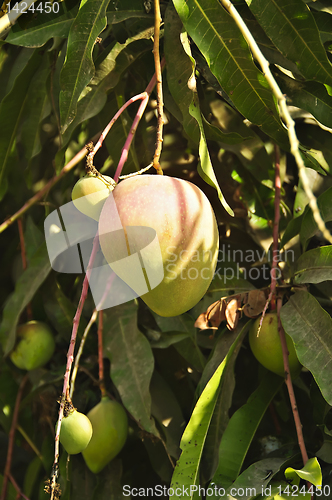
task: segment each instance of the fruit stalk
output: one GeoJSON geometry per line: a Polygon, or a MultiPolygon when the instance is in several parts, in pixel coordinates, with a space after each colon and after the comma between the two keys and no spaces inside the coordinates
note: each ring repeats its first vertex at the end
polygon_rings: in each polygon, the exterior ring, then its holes
{"type": "MultiPolygon", "coordinates": [[[[279,250],[278,236],[279,234],[280,208],[281,181],[280,178],[280,152],[279,147],[275,144],[275,189],[274,212],[273,239],[272,256],[271,283],[272,298],[275,294],[277,283],[278,254],[279,250]]],[[[273,303],[274,308],[275,308],[274,301],[273,303]]]]}
{"type": "Polygon", "coordinates": [[[285,381],[289,395],[292,410],[297,434],[298,438],[298,442],[302,456],[303,464],[307,463],[308,457],[302,431],[302,426],[299,414],[292,382],[290,372],[288,356],[288,350],[286,342],[285,333],[281,323],[280,315],[280,311],[282,306],[282,298],[278,298],[277,303],[278,327],[279,334],[282,348],[283,358],[286,376],[285,381]]]}
{"type": "MultiPolygon", "coordinates": [[[[66,397],[69,393],[69,379],[74,356],[74,350],[78,328],[80,319],[85,301],[87,296],[89,280],[93,263],[99,246],[99,238],[97,233],[94,239],[93,246],[86,273],[83,284],[81,295],[76,313],[73,320],[73,326],[71,338],[67,355],[67,361],[62,394],[56,431],[55,442],[55,456],[53,466],[53,470],[56,471],[59,457],[59,439],[65,401],[66,401],[66,397]]],[[[51,491],[51,500],[53,500],[55,491],[57,474],[53,473],[52,480],[50,485],[51,491]]]]}
{"type": "MultiPolygon", "coordinates": [[[[20,242],[21,253],[22,265],[24,271],[27,267],[26,251],[25,244],[24,234],[22,220],[20,217],[17,221],[18,225],[19,234],[20,242]]],[[[32,312],[31,303],[27,303],[26,309],[28,321],[32,320],[33,317],[32,312]]]]}
{"type": "Polygon", "coordinates": [[[98,323],[98,329],[97,333],[98,337],[98,354],[99,376],[99,381],[100,385],[101,397],[105,397],[107,393],[106,394],[106,390],[104,382],[104,377],[103,356],[103,310],[101,310],[100,312],[99,310],[98,323]]]}

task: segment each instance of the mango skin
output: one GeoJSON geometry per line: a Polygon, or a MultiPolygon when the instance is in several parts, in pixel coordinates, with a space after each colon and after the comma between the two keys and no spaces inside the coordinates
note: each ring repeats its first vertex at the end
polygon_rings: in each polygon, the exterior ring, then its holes
{"type": "MultiPolygon", "coordinates": [[[[140,295],[144,302],[155,312],[161,316],[168,317],[180,315],[195,306],[207,291],[213,277],[218,257],[219,243],[218,227],[213,210],[207,197],[197,186],[185,180],[159,175],[139,175],[120,182],[115,188],[112,196],[105,203],[99,219],[99,238],[102,251],[111,268],[115,259],[122,259],[128,254],[127,247],[117,250],[116,229],[112,212],[113,197],[124,229],[130,226],[146,226],[154,229],[158,236],[164,273],[164,277],[158,285],[147,293],[140,295]]],[[[137,248],[145,247],[143,235],[142,240],[137,242],[137,248]]],[[[150,262],[151,267],[158,265],[151,256],[150,262]]]]}
{"type": "Polygon", "coordinates": [[[60,441],[67,453],[71,455],[80,453],[86,448],[90,441],[93,433],[91,422],[87,416],[75,410],[62,420],[60,432],[60,441]]]}
{"type": "Polygon", "coordinates": [[[87,175],[78,180],[74,186],[71,196],[75,206],[80,212],[97,221],[98,221],[103,206],[110,193],[114,188],[114,180],[108,176],[103,176],[110,184],[109,186],[98,176],[91,174],[87,174],[87,175]]]}
{"type": "Polygon", "coordinates": [[[126,413],[122,406],[118,402],[110,400],[108,397],[102,397],[101,402],[91,409],[87,415],[91,422],[93,430],[93,435],[88,445],[82,453],[86,464],[93,473],[97,474],[119,453],[125,444],[128,432],[128,421],[126,413]]]}
{"type": "Polygon", "coordinates": [[[19,368],[24,369],[29,371],[40,367],[46,364],[52,357],[55,347],[55,343],[53,335],[48,325],[37,321],[31,321],[18,327],[17,332],[18,343],[10,355],[11,361],[19,368]]]}
{"type": "MultiPolygon", "coordinates": [[[[264,318],[258,338],[257,336],[258,326],[259,328],[260,317],[256,319],[249,332],[249,341],[252,352],[258,361],[266,368],[280,376],[285,377],[282,351],[278,328],[277,313],[267,313],[264,318]]],[[[290,336],[285,333],[287,346],[289,353],[289,363],[291,375],[295,377],[300,373],[302,366],[297,357],[293,341],[290,336]]]]}

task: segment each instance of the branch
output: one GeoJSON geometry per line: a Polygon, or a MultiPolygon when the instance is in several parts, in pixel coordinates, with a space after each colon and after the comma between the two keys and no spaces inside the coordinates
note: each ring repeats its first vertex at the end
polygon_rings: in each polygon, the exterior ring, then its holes
{"type": "Polygon", "coordinates": [[[292,153],[296,161],[299,170],[299,174],[304,190],[309,201],[309,205],[312,211],[315,222],[326,240],[332,243],[332,236],[327,229],[319,211],[316,199],[311,189],[306,173],[305,166],[299,148],[299,142],[296,135],[295,127],[295,123],[291,117],[286,102],[286,98],[282,93],[269,68],[269,63],[262,54],[254,38],[241,17],[235,8],[229,0],[220,0],[221,3],[227,10],[236,23],[246,40],[254,56],[259,63],[266,79],[271,88],[274,95],[278,101],[280,113],[286,123],[292,153]]]}
{"type": "Polygon", "coordinates": [[[154,46],[153,51],[154,57],[155,71],[157,83],[156,87],[157,93],[157,113],[158,117],[157,122],[157,133],[154,157],[153,161],[153,165],[156,170],[158,174],[162,175],[163,173],[159,162],[162,148],[163,138],[163,102],[162,79],[162,74],[159,51],[160,29],[160,25],[162,21],[160,10],[160,5],[159,0],[154,0],[154,14],[155,18],[154,29],[154,46]]]}

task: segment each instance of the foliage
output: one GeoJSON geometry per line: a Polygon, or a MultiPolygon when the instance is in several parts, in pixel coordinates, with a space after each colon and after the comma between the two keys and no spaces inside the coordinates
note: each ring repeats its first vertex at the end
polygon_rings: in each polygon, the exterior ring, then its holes
{"type": "MultiPolygon", "coordinates": [[[[278,103],[236,23],[217,0],[164,0],[160,6],[163,20],[160,44],[166,63],[163,73],[164,135],[161,164],[164,174],[192,181],[206,193],[216,214],[220,235],[220,252],[215,276],[206,295],[191,311],[170,319],[153,314],[140,299],[105,310],[103,321],[105,383],[107,392],[124,406],[129,416],[129,437],[123,450],[99,475],[91,473],[80,454],[69,459],[61,447],[59,481],[63,500],[124,498],[134,488],[163,488],[163,495],[178,498],[204,498],[198,487],[211,488],[209,497],[246,499],[289,498],[280,494],[291,476],[299,488],[305,484],[307,470],[315,487],[319,484],[321,467],[324,497],[332,486],[332,394],[331,390],[332,360],[332,250],[318,230],[292,154],[286,128],[279,114],[278,103]],[[218,329],[198,330],[194,322],[215,300],[270,286],[271,254],[275,194],[274,167],[279,149],[281,173],[279,292],[283,295],[281,318],[284,329],[292,337],[303,370],[293,383],[310,466],[303,468],[291,408],[283,379],[260,367],[250,350],[247,334],[251,320],[243,314],[237,326],[222,321],[218,329]]],[[[84,172],[84,160],[64,172],[63,168],[90,140],[95,141],[119,108],[129,99],[145,90],[154,73],[153,44],[154,11],[150,1],[55,0],[52,4],[36,1],[0,39],[0,171],[1,223],[14,214],[61,171],[58,181],[22,214],[27,268],[23,270],[18,222],[1,225],[0,248],[2,258],[0,339],[3,357],[0,370],[0,487],[3,480],[14,404],[25,372],[13,366],[8,355],[15,345],[17,325],[31,318],[48,323],[57,341],[54,356],[46,366],[29,372],[21,401],[10,473],[23,493],[31,500],[48,498],[43,488],[51,473],[54,456],[54,432],[74,315],[78,306],[84,275],[52,271],[44,238],[44,218],[71,200],[72,186],[84,172]]],[[[270,65],[273,76],[287,98],[311,186],[325,224],[331,229],[332,35],[332,9],[328,1],[282,0],[237,0],[233,2],[270,65]]],[[[72,400],[79,411],[85,414],[99,402],[97,328],[94,323],[85,344],[72,400]]],[[[153,157],[157,122],[154,90],[146,112],[137,129],[123,174],[133,173],[148,165],[153,157]]],[[[97,170],[113,177],[138,106],[135,102],[120,115],[94,160],[97,170]]],[[[89,294],[78,330],[77,348],[95,306],[89,294]]],[[[6,499],[16,498],[16,491],[10,480],[6,499]]]]}

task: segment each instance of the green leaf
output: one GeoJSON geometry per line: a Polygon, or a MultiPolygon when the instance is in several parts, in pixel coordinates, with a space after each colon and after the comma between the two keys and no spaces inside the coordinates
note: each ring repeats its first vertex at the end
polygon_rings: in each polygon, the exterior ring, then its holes
{"type": "Polygon", "coordinates": [[[291,61],[295,62],[301,73],[309,80],[316,80],[332,86],[332,67],[327,57],[326,52],[321,42],[319,32],[313,17],[309,9],[302,0],[293,0],[290,2],[287,0],[271,0],[268,4],[263,0],[247,0],[250,9],[276,47],[291,61]]]}
{"type": "Polygon", "coordinates": [[[60,78],[62,89],[60,96],[60,112],[62,131],[64,132],[75,117],[77,110],[77,103],[82,92],[93,77],[95,72],[95,68],[92,58],[92,52],[97,38],[106,26],[107,22],[106,17],[106,10],[109,0],[86,0],[81,3],[79,11],[70,29],[68,39],[68,43],[66,59],[60,78]]]}
{"type": "MultiPolygon", "coordinates": [[[[302,245],[305,250],[310,238],[314,236],[318,232],[318,228],[315,221],[313,217],[312,210],[307,206],[303,219],[300,234],[300,240],[302,245]]],[[[332,187],[329,188],[317,198],[317,203],[319,211],[324,222],[328,222],[332,220],[332,206],[331,201],[332,191],[332,187]]]]}
{"type": "Polygon", "coordinates": [[[293,238],[298,235],[299,235],[303,219],[303,215],[302,213],[299,217],[295,217],[290,220],[281,239],[280,246],[281,249],[293,238]]]}
{"type": "Polygon", "coordinates": [[[289,149],[287,133],[280,121],[272,93],[264,76],[253,63],[250,51],[241,33],[233,20],[217,0],[175,0],[174,5],[188,33],[192,38],[207,61],[212,72],[217,79],[220,85],[230,98],[240,113],[253,123],[259,126],[264,132],[272,137],[282,148],[289,149]]]}
{"type": "Polygon", "coordinates": [[[137,421],[142,428],[158,437],[159,435],[151,416],[151,399],[149,391],[149,387],[154,367],[154,360],[151,348],[147,339],[137,328],[137,307],[133,301],[124,305],[112,308],[110,312],[104,312],[104,355],[110,359],[111,365],[111,377],[121,397],[123,403],[127,409],[137,421]]]}
{"type": "Polygon", "coordinates": [[[223,377],[225,368],[229,361],[237,344],[242,337],[242,330],[233,343],[228,353],[206,385],[193,411],[189,422],[183,434],[180,445],[182,452],[174,471],[172,478],[171,484],[174,494],[170,494],[170,498],[184,499],[185,498],[195,498],[195,492],[191,486],[199,484],[199,469],[205,441],[217,400],[223,377]],[[187,489],[189,494],[183,493],[187,489]]]}
{"type": "MultiPolygon", "coordinates": [[[[165,33],[165,50],[166,64],[168,60],[167,75],[168,87],[181,112],[183,124],[185,131],[194,142],[199,144],[199,154],[200,162],[198,167],[198,171],[200,175],[206,182],[217,190],[219,198],[224,208],[230,215],[234,216],[233,210],[229,206],[222,193],[214,172],[209,153],[206,141],[205,131],[199,105],[198,95],[196,91],[195,68],[195,62],[191,55],[191,51],[188,39],[185,33],[181,33],[182,25],[180,20],[173,8],[169,7],[167,10],[165,33]],[[175,65],[171,62],[176,54],[178,63],[175,65]],[[188,87],[188,83],[191,83],[191,88],[188,87]]],[[[220,138],[225,136],[225,142],[227,142],[227,136],[232,141],[242,138],[236,134],[223,134],[220,130],[220,138]]],[[[205,127],[209,130],[208,123],[204,121],[205,127]]],[[[214,134],[218,130],[215,126],[214,134]]]]}
{"type": "Polygon", "coordinates": [[[0,342],[2,343],[4,354],[8,354],[13,347],[15,342],[17,324],[21,314],[28,303],[30,302],[41,285],[44,282],[51,270],[51,266],[46,246],[44,242],[30,261],[28,267],[20,277],[16,284],[15,290],[6,302],[3,313],[3,318],[0,327],[0,342]]]}
{"type": "Polygon", "coordinates": [[[281,320],[286,333],[292,337],[299,360],[313,375],[326,401],[332,405],[331,373],[332,367],[332,340],[331,336],[332,328],[332,320],[329,314],[321,307],[316,299],[309,293],[305,291],[297,291],[281,309],[281,320]]]}
{"type": "Polygon", "coordinates": [[[327,12],[321,12],[311,11],[319,31],[320,36],[322,43],[324,43],[332,40],[332,20],[331,16],[332,15],[327,12]]]}
{"type": "Polygon", "coordinates": [[[54,37],[67,38],[70,28],[77,13],[77,6],[64,14],[63,10],[62,3],[57,3],[60,9],[58,13],[38,13],[37,19],[28,24],[28,28],[23,29],[17,24],[13,26],[6,39],[6,42],[15,45],[30,47],[38,47],[42,46],[50,39],[54,37]]]}
{"type": "Polygon", "coordinates": [[[319,283],[328,280],[332,280],[332,246],[326,246],[324,247],[319,247],[306,252],[300,256],[296,263],[294,274],[294,284],[311,283],[319,283]]]}
{"type": "Polygon", "coordinates": [[[322,474],[321,470],[320,465],[316,457],[315,457],[308,460],[303,468],[299,470],[289,467],[285,471],[285,477],[288,479],[293,480],[292,484],[299,484],[299,478],[303,479],[317,487],[320,490],[322,486],[322,474]]]}
{"type": "Polygon", "coordinates": [[[212,481],[218,485],[227,488],[235,481],[239,474],[250,445],[260,422],[264,415],[272,399],[283,383],[282,379],[271,372],[266,371],[262,380],[259,386],[248,399],[247,403],[234,413],[229,422],[222,438],[219,451],[219,464],[212,481]]]}
{"type": "Polygon", "coordinates": [[[283,74],[280,74],[277,81],[283,93],[287,95],[287,100],[289,104],[305,110],[309,112],[321,123],[327,127],[332,128],[332,97],[328,92],[325,86],[320,83],[311,81],[307,82],[299,82],[283,74]]]}
{"type": "Polygon", "coordinates": [[[35,50],[28,63],[24,67],[22,71],[18,74],[11,90],[2,101],[0,107],[0,200],[2,199],[7,189],[7,183],[6,172],[13,146],[14,146],[18,127],[22,120],[23,114],[27,100],[28,91],[30,83],[34,75],[42,60],[42,53],[35,50]]]}

